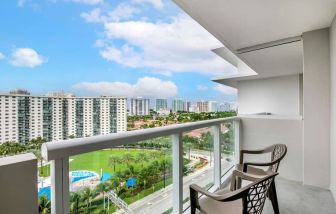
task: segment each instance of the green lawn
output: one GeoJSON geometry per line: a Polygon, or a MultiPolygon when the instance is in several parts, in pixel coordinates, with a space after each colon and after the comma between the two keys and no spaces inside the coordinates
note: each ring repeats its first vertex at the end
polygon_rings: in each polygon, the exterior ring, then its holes
{"type": "MultiPolygon", "coordinates": [[[[162,155],[158,155],[158,158],[154,159],[150,156],[150,153],[159,153],[159,151],[153,150],[131,149],[111,149],[107,150],[103,150],[79,155],[70,157],[70,171],[81,170],[86,170],[93,171],[99,174],[101,169],[105,172],[109,173],[113,173],[113,167],[108,165],[109,157],[113,155],[122,158],[124,154],[129,153],[136,159],[130,162],[130,165],[133,165],[136,170],[144,166],[148,165],[155,160],[161,161],[164,157],[162,155]],[[136,160],[137,155],[143,152],[147,154],[148,160],[141,163],[136,160]]],[[[122,171],[128,168],[126,162],[121,162],[123,163],[116,164],[116,171],[122,171]]],[[[49,165],[43,167],[43,173],[39,174],[43,177],[46,177],[50,175],[49,165]]],[[[41,173],[41,168],[40,171],[41,173]]]]}

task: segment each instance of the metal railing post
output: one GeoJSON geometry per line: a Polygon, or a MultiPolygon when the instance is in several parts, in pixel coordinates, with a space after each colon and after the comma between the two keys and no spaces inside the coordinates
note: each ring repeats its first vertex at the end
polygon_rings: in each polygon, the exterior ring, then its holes
{"type": "Polygon", "coordinates": [[[67,214],[70,212],[69,207],[69,158],[62,158],[60,159],[52,160],[51,163],[51,213],[54,214],[67,214]]]}
{"type": "Polygon", "coordinates": [[[179,133],[178,134],[174,134],[173,133],[172,138],[173,168],[173,213],[176,214],[181,214],[183,211],[183,160],[182,139],[182,135],[183,134],[179,133]]]}
{"type": "Polygon", "coordinates": [[[214,151],[214,184],[216,188],[220,188],[221,184],[221,154],[220,135],[220,125],[214,125],[216,126],[212,126],[212,130],[214,139],[213,145],[214,151]]]}
{"type": "Polygon", "coordinates": [[[234,131],[234,137],[235,153],[235,163],[238,164],[239,164],[240,153],[241,145],[241,124],[240,120],[235,120],[233,121],[234,131]]]}

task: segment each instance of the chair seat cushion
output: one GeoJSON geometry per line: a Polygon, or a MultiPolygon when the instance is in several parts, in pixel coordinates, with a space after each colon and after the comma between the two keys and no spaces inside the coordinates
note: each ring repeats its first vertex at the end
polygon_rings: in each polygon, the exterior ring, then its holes
{"type": "MultiPolygon", "coordinates": [[[[200,206],[200,213],[207,214],[219,214],[223,213],[228,214],[241,214],[242,212],[242,200],[240,199],[234,201],[228,202],[223,202],[217,201],[205,196],[202,196],[199,202],[200,206]]],[[[224,194],[230,191],[228,189],[216,191],[217,194],[224,194]]]]}

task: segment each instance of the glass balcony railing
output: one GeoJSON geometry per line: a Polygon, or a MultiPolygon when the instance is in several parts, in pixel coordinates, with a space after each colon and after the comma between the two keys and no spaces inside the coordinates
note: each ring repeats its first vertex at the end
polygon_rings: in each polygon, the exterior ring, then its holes
{"type": "Polygon", "coordinates": [[[235,138],[239,129],[239,117],[210,120],[128,132],[99,136],[56,142],[47,143],[42,146],[42,157],[50,162],[49,166],[46,161],[44,166],[40,168],[40,177],[39,181],[40,195],[45,195],[51,199],[51,207],[52,213],[116,213],[120,212],[129,213],[181,213],[189,207],[189,184],[195,183],[206,188],[219,186],[221,178],[235,163],[235,150],[239,149],[239,138],[235,138]]]}

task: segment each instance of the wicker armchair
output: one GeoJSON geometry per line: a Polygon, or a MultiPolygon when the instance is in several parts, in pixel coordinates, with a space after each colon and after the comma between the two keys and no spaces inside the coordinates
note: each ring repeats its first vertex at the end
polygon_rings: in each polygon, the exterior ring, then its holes
{"type": "Polygon", "coordinates": [[[190,185],[191,214],[195,214],[197,209],[204,214],[261,214],[262,212],[268,191],[277,173],[272,173],[262,178],[257,178],[247,174],[240,171],[235,170],[232,175],[232,178],[230,190],[220,190],[214,193],[210,193],[197,185],[194,184],[190,185]],[[236,184],[237,178],[253,182],[240,189],[236,189],[236,184]],[[199,193],[204,195],[203,197],[199,197],[199,193]]]}
{"type": "MultiPolygon", "coordinates": [[[[275,173],[279,171],[278,170],[280,162],[285,156],[287,152],[287,147],[283,144],[276,144],[260,150],[240,150],[240,162],[235,169],[245,172],[254,176],[258,176],[262,177],[268,174],[270,171],[275,173]],[[264,154],[267,153],[271,153],[271,162],[244,162],[244,154],[264,154]],[[268,167],[268,169],[266,170],[257,167],[268,167]]],[[[275,183],[274,180],[271,184],[271,187],[268,193],[268,197],[269,197],[272,203],[273,209],[275,214],[279,214],[278,200],[276,190],[275,183]]],[[[240,188],[241,184],[241,180],[238,180],[236,184],[237,184],[236,188],[240,188]]]]}

